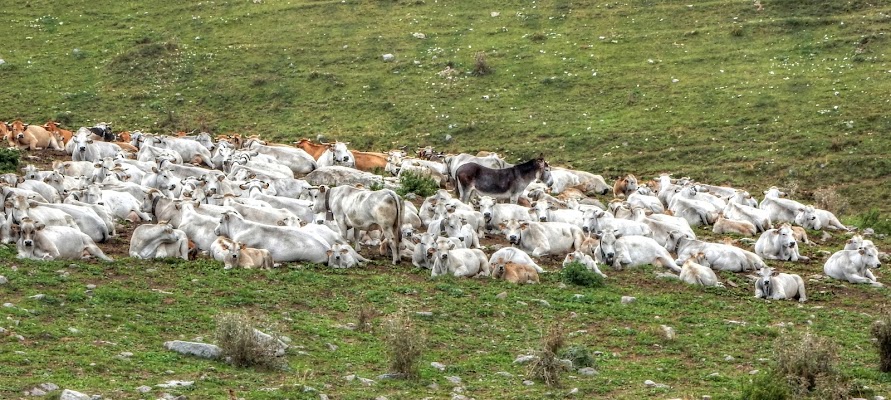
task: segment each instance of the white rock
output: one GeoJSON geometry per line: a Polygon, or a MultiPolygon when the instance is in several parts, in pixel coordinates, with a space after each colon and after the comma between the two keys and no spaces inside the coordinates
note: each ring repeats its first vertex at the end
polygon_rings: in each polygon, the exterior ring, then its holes
{"type": "Polygon", "coordinates": [[[4,276],[0,275],[0,285],[6,284],[8,283],[8,279],[4,276]]]}
{"type": "Polygon", "coordinates": [[[526,386],[530,386],[534,385],[534,382],[530,380],[525,380],[521,383],[526,386]]]}
{"type": "Polygon", "coordinates": [[[141,387],[137,387],[136,390],[137,391],[141,393],[147,393],[151,391],[152,389],[151,387],[147,386],[139,386],[141,387]]]}
{"type": "Polygon", "coordinates": [[[26,395],[34,396],[36,397],[41,396],[45,396],[47,393],[43,390],[39,388],[34,388],[29,391],[31,392],[26,392],[26,395]]]}
{"type": "Polygon", "coordinates": [[[430,365],[440,371],[444,371],[445,369],[445,365],[438,362],[431,362],[431,364],[430,365]]]}
{"type": "Polygon", "coordinates": [[[750,375],[754,375],[758,373],[760,371],[756,369],[754,370],[749,371],[749,373],[750,375]]]}
{"type": "Polygon", "coordinates": [[[726,355],[724,359],[725,361],[730,362],[734,361],[736,359],[732,356],[730,355],[726,355]]]}
{"type": "Polygon", "coordinates": [[[43,390],[44,390],[48,392],[53,391],[60,389],[61,388],[57,385],[53,383],[43,383],[38,386],[43,390]]]}
{"type": "Polygon", "coordinates": [[[568,395],[574,395],[580,392],[578,388],[572,388],[568,393],[568,395]]]}
{"type": "Polygon", "coordinates": [[[423,317],[432,317],[433,315],[433,313],[428,311],[421,311],[414,313],[418,316],[423,317]]]}
{"type": "Polygon", "coordinates": [[[45,298],[47,296],[44,294],[37,294],[35,295],[29,296],[30,299],[40,300],[45,298]]]}
{"type": "Polygon", "coordinates": [[[525,364],[532,361],[537,359],[538,357],[534,355],[521,355],[516,358],[513,363],[516,364],[525,364]]]}
{"type": "Polygon", "coordinates": [[[656,385],[656,383],[654,381],[650,380],[645,380],[644,385],[648,387],[655,387],[656,385]]]}
{"type": "Polygon", "coordinates": [[[504,371],[495,372],[497,373],[495,374],[506,378],[512,378],[514,375],[508,372],[504,371]]]}
{"type": "Polygon", "coordinates": [[[551,306],[549,302],[547,300],[541,299],[535,299],[535,301],[539,302],[542,306],[549,307],[551,306]]]}
{"type": "Polygon", "coordinates": [[[875,396],[873,400],[885,400],[885,397],[881,396],[875,396]]]}
{"type": "Polygon", "coordinates": [[[661,325],[661,328],[666,339],[669,340],[674,340],[676,336],[676,334],[673,328],[665,325],[661,325]]]}
{"type": "Polygon", "coordinates": [[[351,374],[343,377],[346,381],[350,381],[350,382],[356,379],[356,375],[355,374],[351,374]]]}
{"type": "Polygon", "coordinates": [[[319,394],[319,400],[329,400],[329,399],[328,395],[324,394],[319,394]]]}
{"type": "Polygon", "coordinates": [[[462,381],[460,377],[456,376],[446,376],[446,379],[451,383],[457,385],[461,384],[462,381]]]}
{"type": "Polygon", "coordinates": [[[492,11],[490,14],[491,17],[496,17],[500,16],[500,12],[496,11],[492,11]]]}
{"type": "Polygon", "coordinates": [[[362,384],[366,386],[370,386],[376,383],[375,381],[367,378],[357,377],[357,378],[362,384]]]}
{"type": "Polygon", "coordinates": [[[222,352],[221,348],[215,345],[205,343],[181,341],[177,340],[175,341],[169,341],[164,343],[164,347],[169,350],[182,354],[195,356],[200,358],[213,359],[219,358],[222,352]]]}
{"type": "Polygon", "coordinates": [[[594,368],[590,367],[586,367],[578,370],[578,373],[585,376],[593,376],[598,374],[598,373],[594,368]]]}
{"type": "Polygon", "coordinates": [[[93,284],[87,284],[86,287],[86,289],[91,290],[93,290],[97,288],[97,285],[93,284]]]}
{"type": "Polygon", "coordinates": [[[334,351],[338,350],[338,346],[331,343],[326,343],[326,344],[330,351],[334,351]]]}
{"type": "Polygon", "coordinates": [[[71,327],[70,328],[69,326],[68,331],[73,334],[78,334],[80,332],[77,328],[71,327]]]}
{"type": "Polygon", "coordinates": [[[508,296],[507,292],[502,292],[498,294],[497,293],[496,298],[500,299],[504,299],[508,296]]]}
{"type": "Polygon", "coordinates": [[[636,298],[631,296],[622,296],[621,299],[621,304],[628,304],[632,303],[636,301],[636,298]]]}
{"type": "Polygon", "coordinates": [[[6,63],[4,59],[0,59],[0,65],[2,65],[6,63]]]}
{"type": "Polygon", "coordinates": [[[91,397],[89,395],[68,389],[66,389],[60,394],[59,400],[91,400],[91,397]]]}
{"type": "Polygon", "coordinates": [[[425,39],[426,37],[427,36],[423,33],[419,32],[416,32],[412,34],[412,36],[418,39],[425,39]]]}
{"type": "Polygon", "coordinates": [[[194,381],[188,381],[172,380],[165,383],[155,385],[157,386],[155,387],[166,388],[187,387],[191,387],[194,383],[194,381]]]}
{"type": "Polygon", "coordinates": [[[394,60],[395,58],[396,57],[392,54],[388,53],[382,56],[384,62],[390,62],[394,60]]]}

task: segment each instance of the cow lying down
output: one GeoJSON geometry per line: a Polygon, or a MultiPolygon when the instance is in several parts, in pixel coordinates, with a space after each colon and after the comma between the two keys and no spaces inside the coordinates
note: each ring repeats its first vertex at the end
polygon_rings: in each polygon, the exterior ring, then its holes
{"type": "Polygon", "coordinates": [[[82,259],[90,255],[106,261],[114,261],[106,256],[90,237],[75,228],[60,226],[47,226],[40,222],[24,217],[19,224],[11,226],[11,233],[16,243],[19,258],[26,258],[40,260],[71,259],[82,259]]]}
{"type": "Polygon", "coordinates": [[[805,302],[807,299],[805,291],[805,285],[803,280],[798,274],[775,273],[771,267],[763,267],[760,272],[760,276],[755,285],[755,297],[777,300],[799,298],[799,302],[805,302]]]}
{"type": "Polygon", "coordinates": [[[853,283],[859,283],[870,284],[877,287],[883,286],[876,278],[870,270],[880,268],[881,265],[877,256],[877,252],[867,248],[860,248],[856,250],[841,250],[835,253],[828,259],[824,265],[824,274],[835,279],[844,280],[853,283]]]}
{"type": "Polygon", "coordinates": [[[500,258],[496,263],[492,265],[492,277],[496,279],[502,279],[515,284],[535,284],[539,283],[539,276],[536,270],[529,265],[525,264],[519,264],[511,262],[507,262],[500,258]]]}

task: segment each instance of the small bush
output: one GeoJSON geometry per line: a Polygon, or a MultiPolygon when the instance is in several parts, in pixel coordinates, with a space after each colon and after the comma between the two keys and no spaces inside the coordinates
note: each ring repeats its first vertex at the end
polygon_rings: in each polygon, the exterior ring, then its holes
{"type": "Polygon", "coordinates": [[[11,148],[4,148],[0,150],[0,173],[17,172],[19,168],[20,156],[20,152],[11,148]]]}
{"type": "Polygon", "coordinates": [[[535,32],[537,33],[530,34],[528,37],[531,41],[536,42],[542,42],[546,40],[547,39],[547,35],[541,32],[535,32]]]}
{"type": "Polygon", "coordinates": [[[414,193],[421,197],[427,197],[433,195],[440,188],[433,179],[428,176],[415,173],[409,171],[402,174],[400,178],[400,186],[397,190],[397,192],[400,196],[404,196],[409,193],[414,193]]]}
{"type": "Polygon", "coordinates": [[[887,215],[880,213],[878,209],[874,208],[861,214],[854,218],[854,225],[862,229],[865,228],[872,228],[876,233],[891,234],[891,219],[889,219],[887,215]]]}
{"type": "Polygon", "coordinates": [[[373,328],[372,320],[377,316],[377,312],[373,308],[366,306],[362,306],[358,312],[357,325],[356,329],[361,332],[371,332],[373,328]]]}
{"type": "Polygon", "coordinates": [[[844,214],[847,210],[849,206],[848,200],[837,192],[834,188],[821,188],[814,191],[814,196],[815,206],[818,208],[827,210],[839,215],[844,214]]]}
{"type": "Polygon", "coordinates": [[[562,324],[556,322],[548,331],[542,339],[542,348],[538,351],[536,360],[530,364],[528,374],[531,379],[539,380],[549,386],[554,386],[559,385],[559,373],[563,366],[558,360],[557,355],[565,344],[565,333],[562,324]]]}
{"type": "Polygon", "coordinates": [[[742,26],[738,24],[735,24],[731,27],[730,32],[731,36],[737,37],[741,37],[744,36],[745,32],[743,26],[742,26]]]}
{"type": "Polygon", "coordinates": [[[489,75],[492,71],[492,69],[488,62],[486,52],[478,52],[474,54],[475,63],[474,61],[473,75],[480,76],[489,75]]]}
{"type": "Polygon", "coordinates": [[[850,381],[838,370],[838,348],[827,339],[807,332],[799,337],[783,337],[775,343],[774,352],[776,365],[775,372],[787,382],[791,391],[798,396],[810,396],[821,399],[846,399],[850,390],[850,381]]]}
{"type": "Polygon", "coordinates": [[[879,356],[879,370],[882,372],[891,372],[891,311],[886,310],[884,315],[881,320],[875,322],[871,328],[871,335],[875,338],[879,356]]]}
{"type": "Polygon", "coordinates": [[[385,324],[385,334],[384,338],[390,362],[391,372],[397,373],[403,377],[412,379],[418,377],[418,364],[423,353],[426,341],[426,336],[423,332],[416,328],[410,318],[404,313],[399,313],[385,324]]]}
{"type": "Polygon", "coordinates": [[[222,356],[228,358],[233,365],[241,367],[254,367],[267,370],[282,369],[285,365],[284,358],[276,355],[281,348],[276,337],[270,340],[258,335],[249,317],[243,314],[223,314],[217,318],[216,342],[222,350],[222,356]]]}
{"type": "Polygon", "coordinates": [[[565,266],[560,273],[561,281],[568,284],[573,284],[586,287],[600,287],[604,286],[604,281],[603,277],[588,269],[585,265],[578,262],[572,262],[565,266]]]}
{"type": "Polygon", "coordinates": [[[587,346],[579,345],[571,345],[561,352],[561,357],[572,361],[574,369],[575,368],[595,367],[595,360],[587,346]]]}
{"type": "Polygon", "coordinates": [[[791,398],[788,386],[782,378],[773,373],[768,373],[764,374],[759,374],[753,379],[751,383],[743,387],[741,393],[740,400],[785,400],[791,398]]]}

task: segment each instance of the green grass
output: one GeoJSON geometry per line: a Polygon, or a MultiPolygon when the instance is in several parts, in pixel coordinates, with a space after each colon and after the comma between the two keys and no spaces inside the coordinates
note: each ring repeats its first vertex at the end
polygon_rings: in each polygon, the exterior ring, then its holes
{"type": "MultiPolygon", "coordinates": [[[[428,144],[449,152],[497,151],[513,162],[544,152],[550,162],[600,173],[609,179],[630,171],[648,179],[662,172],[746,188],[754,194],[773,185],[797,188],[795,199],[810,202],[816,189],[833,187],[850,201],[845,222],[868,221],[885,230],[891,207],[891,139],[888,21],[891,4],[858,0],[841,2],[773,1],[760,13],[748,2],[633,1],[628,3],[550,0],[530,2],[334,1],[97,2],[86,9],[80,2],[35,0],[5,10],[1,74],[8,94],[0,104],[0,119],[41,123],[53,118],[72,128],[107,120],[120,130],[241,132],[287,142],[300,137],[339,139],[366,151],[428,144]],[[473,75],[478,52],[485,52],[489,74],[473,75]],[[385,52],[395,54],[395,62],[382,62],[385,52]],[[459,73],[440,76],[449,64],[459,73]]],[[[653,278],[651,270],[611,271],[604,288],[560,287],[558,273],[544,274],[541,285],[518,286],[487,280],[431,279],[422,271],[378,265],[344,272],[313,266],[269,271],[224,270],[213,263],[119,261],[110,263],[16,261],[13,249],[0,249],[0,272],[11,280],[0,293],[15,308],[0,308],[0,325],[10,332],[0,335],[0,397],[13,398],[44,381],[110,398],[156,398],[162,390],[140,395],[134,388],[175,379],[196,380],[195,388],[178,391],[192,398],[226,398],[229,388],[249,399],[319,398],[303,391],[306,384],[337,398],[440,398],[450,396],[445,374],[461,376],[470,398],[559,398],[574,387],[590,398],[734,398],[751,380],[750,369],[766,370],[771,342],[786,330],[809,329],[838,343],[843,371],[881,395],[891,393],[891,377],[880,373],[868,330],[889,291],[832,282],[809,282],[810,303],[756,301],[745,277],[723,274],[740,288],[700,289],[653,278]],[[213,337],[215,315],[247,311],[293,339],[286,372],[259,372],[165,352],[163,341],[213,337]],[[370,389],[341,378],[349,373],[373,379],[389,370],[380,333],[345,330],[364,306],[379,310],[374,326],[401,310],[433,312],[433,317],[415,317],[429,338],[417,381],[380,381],[370,389]],[[525,367],[512,364],[514,357],[534,351],[545,328],[558,320],[570,331],[569,344],[603,352],[596,357],[597,377],[562,375],[563,388],[521,385],[525,367]],[[659,325],[675,328],[677,339],[664,341],[659,325]],[[669,389],[646,389],[645,378],[670,385],[669,389]],[[629,306],[618,304],[623,294],[639,298],[629,306]],[[444,374],[429,366],[432,360],[448,365],[444,374]],[[115,357],[126,350],[135,354],[127,360],[115,357]]],[[[821,272],[821,261],[780,265],[806,277],[821,272]]],[[[837,251],[844,237],[837,236],[819,249],[837,251]]],[[[804,251],[817,261],[816,247],[804,251]]]]}

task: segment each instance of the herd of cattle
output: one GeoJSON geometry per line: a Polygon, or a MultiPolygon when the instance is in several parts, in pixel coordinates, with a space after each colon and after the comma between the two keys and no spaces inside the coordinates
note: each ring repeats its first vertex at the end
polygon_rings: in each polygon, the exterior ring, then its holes
{"type": "MultiPolygon", "coordinates": [[[[808,243],[806,230],[847,229],[832,213],[790,200],[776,186],[766,190],[760,203],[746,191],[662,175],[652,184],[640,184],[632,174],[621,178],[610,187],[601,176],[582,171],[550,167],[542,156],[513,166],[493,153],[446,155],[425,147],[410,157],[403,149],[382,153],[353,151],[343,142],[318,144],[302,139],[295,146],[267,143],[256,137],[195,135],[157,136],[134,131],[115,134],[107,123],[69,132],[50,122],[42,126],[16,122],[0,124],[0,131],[12,149],[66,151],[72,160],[56,160],[49,171],[26,165],[21,174],[0,175],[4,207],[0,215],[0,241],[15,244],[20,258],[53,259],[108,258],[97,245],[116,235],[116,220],[142,221],[130,238],[129,256],[136,258],[178,257],[188,259],[200,251],[230,267],[269,267],[284,262],[311,262],[344,269],[369,261],[356,251],[371,246],[395,264],[408,259],[416,267],[430,269],[432,275],[490,276],[518,283],[536,283],[543,269],[535,261],[544,256],[565,257],[564,263],[579,262],[601,276],[600,265],[619,269],[649,264],[667,268],[688,284],[721,285],[714,271],[761,271],[754,290],[757,297],[806,300],[804,282],[799,275],[776,273],[763,260],[809,261],[799,253],[799,243],[808,243]],[[441,188],[417,207],[394,192],[406,172],[432,178],[441,188]],[[712,226],[714,232],[758,237],[752,252],[730,243],[715,243],[696,239],[695,226],[712,226]],[[487,256],[479,240],[487,235],[501,235],[511,244],[487,256]],[[614,196],[606,206],[590,195],[614,196]],[[457,198],[446,189],[455,187],[457,198]]],[[[880,286],[870,269],[879,268],[879,252],[873,242],[854,234],[843,248],[827,259],[823,273],[832,278],[880,286]]]]}

